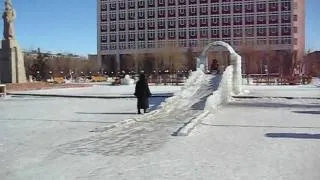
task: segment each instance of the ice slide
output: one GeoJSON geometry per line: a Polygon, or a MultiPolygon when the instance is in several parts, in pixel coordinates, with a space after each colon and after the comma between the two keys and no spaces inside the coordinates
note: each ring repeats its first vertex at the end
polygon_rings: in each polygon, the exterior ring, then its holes
{"type": "Polygon", "coordinates": [[[155,110],[145,115],[124,121],[122,125],[112,128],[98,128],[91,131],[93,135],[89,137],[75,141],[60,145],[57,148],[57,153],[77,154],[84,155],[91,153],[106,155],[138,155],[158,149],[168,141],[177,130],[182,127],[192,119],[200,115],[205,108],[207,99],[218,87],[221,80],[221,75],[216,75],[206,74],[199,70],[192,73],[190,77],[186,81],[181,91],[177,92],[174,96],[169,98],[164,102],[155,110]]]}

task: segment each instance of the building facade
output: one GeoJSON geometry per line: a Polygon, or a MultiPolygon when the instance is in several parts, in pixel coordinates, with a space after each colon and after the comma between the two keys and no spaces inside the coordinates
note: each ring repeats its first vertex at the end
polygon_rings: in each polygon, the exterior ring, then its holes
{"type": "MultiPolygon", "coordinates": [[[[210,42],[220,40],[227,42],[238,51],[245,49],[253,49],[256,51],[261,51],[269,50],[279,54],[279,52],[287,52],[286,58],[290,58],[291,65],[303,59],[305,44],[305,0],[98,0],[98,61],[100,66],[112,71],[121,70],[124,63],[124,55],[147,53],[152,54],[169,44],[180,51],[186,52],[191,49],[195,52],[201,51],[204,46],[210,42]]],[[[260,67],[264,60],[257,58],[260,63],[253,63],[252,58],[244,58],[247,67],[254,66],[260,67]]],[[[257,73],[257,69],[250,73],[257,73]]]]}

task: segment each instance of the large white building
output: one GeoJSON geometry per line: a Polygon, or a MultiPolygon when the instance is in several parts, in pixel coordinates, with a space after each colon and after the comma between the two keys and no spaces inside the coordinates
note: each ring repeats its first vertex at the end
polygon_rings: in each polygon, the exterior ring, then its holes
{"type": "Polygon", "coordinates": [[[263,50],[267,48],[275,50],[295,51],[295,60],[302,60],[305,46],[305,32],[304,28],[305,20],[305,4],[304,0],[98,0],[98,60],[101,66],[110,71],[121,70],[122,64],[122,55],[136,53],[152,53],[168,44],[172,44],[183,51],[191,48],[195,51],[200,51],[203,46],[212,41],[221,40],[229,43],[237,49],[244,46],[252,47],[263,50]]]}

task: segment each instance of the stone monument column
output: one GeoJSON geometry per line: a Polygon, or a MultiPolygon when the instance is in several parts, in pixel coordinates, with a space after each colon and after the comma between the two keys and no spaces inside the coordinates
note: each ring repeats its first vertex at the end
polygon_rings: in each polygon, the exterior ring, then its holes
{"type": "Polygon", "coordinates": [[[14,23],[16,16],[16,14],[12,4],[11,0],[5,0],[5,9],[2,17],[4,23],[3,36],[0,58],[0,79],[1,83],[23,83],[27,82],[24,64],[24,57],[22,52],[19,46],[15,36],[14,23]]]}

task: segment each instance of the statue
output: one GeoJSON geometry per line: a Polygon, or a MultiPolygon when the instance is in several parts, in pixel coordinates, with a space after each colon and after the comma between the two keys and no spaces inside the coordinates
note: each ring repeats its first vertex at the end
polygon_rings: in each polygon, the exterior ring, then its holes
{"type": "Polygon", "coordinates": [[[14,29],[14,21],[16,17],[16,14],[14,9],[13,8],[11,0],[5,0],[5,10],[2,17],[4,21],[4,31],[3,33],[4,39],[13,39],[15,38],[14,29]]]}

